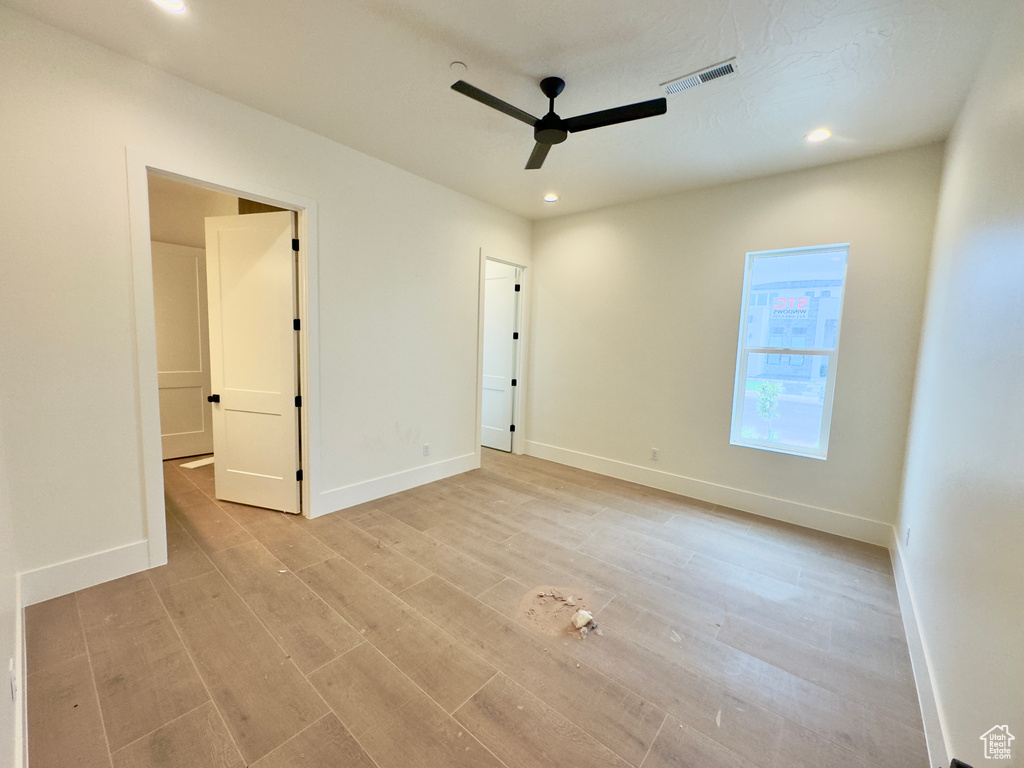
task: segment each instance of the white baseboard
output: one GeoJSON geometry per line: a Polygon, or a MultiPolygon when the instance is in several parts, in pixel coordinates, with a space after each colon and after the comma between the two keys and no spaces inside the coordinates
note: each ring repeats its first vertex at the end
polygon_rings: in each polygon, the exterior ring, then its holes
{"type": "Polygon", "coordinates": [[[822,508],[730,487],[545,444],[526,441],[526,454],[533,456],[681,495],[865,542],[889,548],[893,537],[893,527],[888,524],[822,508]]]}
{"type": "Polygon", "coordinates": [[[373,500],[462,473],[480,467],[479,451],[465,455],[362,482],[334,489],[321,493],[310,515],[313,518],[373,500]]]}
{"type": "Polygon", "coordinates": [[[930,764],[936,766],[949,765],[949,758],[944,739],[943,729],[930,672],[930,667],[917,618],[912,590],[907,576],[901,543],[895,532],[889,546],[900,607],[920,705],[930,764]]]}
{"type": "Polygon", "coordinates": [[[148,569],[150,565],[148,541],[142,540],[130,544],[19,574],[21,599],[23,607],[31,605],[148,569]]]}

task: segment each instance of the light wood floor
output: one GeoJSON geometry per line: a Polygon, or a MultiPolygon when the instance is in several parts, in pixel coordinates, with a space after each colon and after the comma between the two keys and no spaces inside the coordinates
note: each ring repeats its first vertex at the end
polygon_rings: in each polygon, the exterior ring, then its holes
{"type": "Polygon", "coordinates": [[[887,551],[527,457],[485,451],[482,469],[311,521],[212,499],[212,467],[189,471],[165,464],[169,565],[36,605],[27,609],[29,741],[32,768],[110,766],[372,768],[542,768],[570,766],[736,768],[927,768],[925,740],[887,551]],[[555,589],[592,609],[604,634],[583,639],[569,633],[567,604],[537,595],[555,589]]]}

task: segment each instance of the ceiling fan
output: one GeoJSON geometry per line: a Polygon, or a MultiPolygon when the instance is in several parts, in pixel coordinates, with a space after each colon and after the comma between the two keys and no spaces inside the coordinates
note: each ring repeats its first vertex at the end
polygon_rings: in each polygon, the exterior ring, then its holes
{"type": "Polygon", "coordinates": [[[540,169],[552,145],[565,141],[568,133],[581,131],[663,114],[668,110],[665,97],[563,119],[554,112],[554,101],[566,85],[560,77],[547,77],[540,81],[540,88],[549,101],[549,112],[542,118],[538,118],[461,80],[451,85],[452,89],[533,127],[536,144],[526,164],[525,169],[540,169]]]}

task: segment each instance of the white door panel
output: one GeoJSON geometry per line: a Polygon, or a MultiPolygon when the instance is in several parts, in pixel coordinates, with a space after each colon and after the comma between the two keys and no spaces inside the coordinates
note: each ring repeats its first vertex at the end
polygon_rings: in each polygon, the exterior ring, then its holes
{"type": "Polygon", "coordinates": [[[155,318],[156,324],[159,400],[163,459],[211,453],[213,449],[213,436],[210,405],[206,400],[210,385],[205,251],[201,249],[152,241],[152,252],[155,318]]]}
{"type": "Polygon", "coordinates": [[[505,451],[512,451],[512,435],[514,390],[512,380],[514,375],[515,349],[513,334],[516,330],[517,294],[515,288],[518,270],[513,266],[486,260],[484,312],[483,384],[481,402],[482,415],[481,442],[483,446],[505,451]]]}
{"type": "Polygon", "coordinates": [[[298,514],[300,485],[295,478],[299,467],[296,358],[295,317],[295,255],[292,249],[293,215],[290,211],[270,213],[206,218],[206,230],[210,320],[211,390],[221,398],[213,407],[216,496],[221,499],[298,514]]]}

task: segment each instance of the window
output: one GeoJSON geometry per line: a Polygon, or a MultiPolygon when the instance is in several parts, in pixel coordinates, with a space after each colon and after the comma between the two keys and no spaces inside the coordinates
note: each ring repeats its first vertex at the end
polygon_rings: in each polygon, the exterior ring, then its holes
{"type": "Polygon", "coordinates": [[[848,244],[779,251],[747,253],[741,318],[754,317],[754,321],[740,327],[731,435],[731,444],[822,459],[826,458],[836,370],[840,324],[848,250],[848,244]],[[763,296],[769,297],[763,304],[758,300],[763,296]]]}

